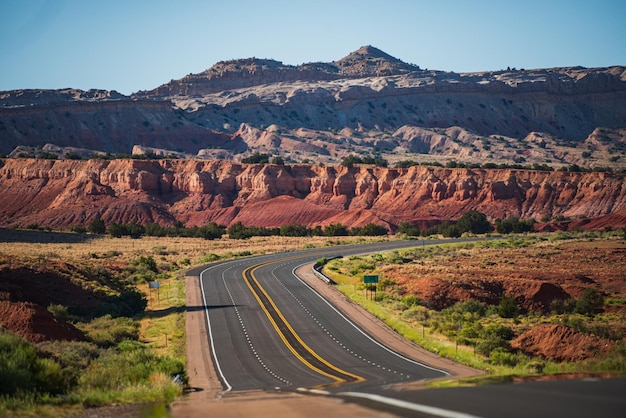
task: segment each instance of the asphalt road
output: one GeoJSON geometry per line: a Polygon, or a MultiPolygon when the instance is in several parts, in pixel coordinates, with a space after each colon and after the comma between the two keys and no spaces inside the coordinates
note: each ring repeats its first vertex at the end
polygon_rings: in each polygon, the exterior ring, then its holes
{"type": "Polygon", "coordinates": [[[233,260],[191,270],[187,275],[199,275],[204,301],[208,333],[208,340],[219,377],[225,392],[259,389],[292,391],[303,388],[341,397],[347,401],[360,403],[403,416],[433,416],[463,418],[480,417],[617,417],[626,410],[626,379],[537,382],[468,388],[412,391],[388,390],[389,384],[443,377],[447,372],[403,357],[382,346],[352,323],[294,274],[296,267],[322,257],[343,256],[450,242],[444,241],[404,241],[310,250],[233,260]]]}
{"type": "MultiPolygon", "coordinates": [[[[322,257],[340,256],[422,245],[422,241],[395,242],[327,248],[234,260],[190,271],[188,275],[200,275],[211,347],[220,379],[226,391],[265,389],[295,390],[299,388],[315,388],[334,391],[341,389],[359,390],[400,382],[427,379],[445,376],[447,372],[421,364],[392,352],[367,335],[323,299],[312,289],[296,277],[293,271],[299,266],[322,257]]],[[[441,241],[426,241],[430,245],[441,241]]]]}

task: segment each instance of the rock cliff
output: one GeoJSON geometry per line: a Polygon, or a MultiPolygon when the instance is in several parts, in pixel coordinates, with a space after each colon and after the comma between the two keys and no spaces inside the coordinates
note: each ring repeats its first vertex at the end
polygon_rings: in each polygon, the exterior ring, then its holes
{"type": "Polygon", "coordinates": [[[513,216],[538,219],[560,215],[577,219],[580,227],[622,226],[626,221],[626,184],[624,175],[605,173],[574,173],[515,170],[451,169],[427,167],[396,169],[373,167],[324,167],[305,165],[243,165],[225,161],[172,160],[150,161],[124,160],[55,161],[29,159],[0,161],[0,226],[25,226],[32,224],[56,227],[87,224],[90,220],[100,217],[108,222],[156,222],[169,225],[177,219],[189,225],[201,225],[213,221],[227,225],[240,221],[247,225],[275,227],[296,222],[312,226],[340,223],[351,227],[373,222],[387,225],[392,229],[403,220],[428,225],[446,219],[456,219],[469,210],[480,210],[492,219],[513,216]]]}

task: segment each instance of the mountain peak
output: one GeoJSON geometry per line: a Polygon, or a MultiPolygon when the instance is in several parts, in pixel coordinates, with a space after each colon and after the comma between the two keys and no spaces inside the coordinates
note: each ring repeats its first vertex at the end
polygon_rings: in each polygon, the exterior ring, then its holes
{"type": "Polygon", "coordinates": [[[366,45],[351,53],[345,57],[334,63],[339,67],[342,74],[354,76],[380,76],[405,73],[417,70],[420,68],[404,62],[370,45],[366,45]]]}
{"type": "Polygon", "coordinates": [[[376,58],[382,58],[388,60],[395,61],[399,61],[394,57],[377,48],[370,45],[362,46],[362,47],[350,54],[351,55],[359,55],[371,57],[376,58]]]}

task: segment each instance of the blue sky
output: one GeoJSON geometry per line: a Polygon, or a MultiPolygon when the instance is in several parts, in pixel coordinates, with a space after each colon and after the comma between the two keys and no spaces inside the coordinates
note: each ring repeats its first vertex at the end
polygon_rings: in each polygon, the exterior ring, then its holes
{"type": "Polygon", "coordinates": [[[541,0],[510,1],[506,0],[318,0],[314,1],[284,0],[204,0],[0,0],[0,90],[28,88],[97,88],[118,91],[125,94],[153,88],[189,73],[201,72],[221,60],[252,57],[272,58],[294,66],[305,62],[337,60],[364,45],[372,45],[396,57],[424,68],[459,72],[503,69],[507,67],[538,68],[581,65],[587,67],[626,65],[626,0],[541,0]]]}

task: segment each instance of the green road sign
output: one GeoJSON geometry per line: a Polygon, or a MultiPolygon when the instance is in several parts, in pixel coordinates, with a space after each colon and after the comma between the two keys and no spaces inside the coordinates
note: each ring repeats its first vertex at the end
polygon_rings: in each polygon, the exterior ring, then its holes
{"type": "Polygon", "coordinates": [[[379,276],[377,275],[365,275],[364,278],[364,283],[367,284],[371,284],[378,283],[379,279],[379,276]]]}

